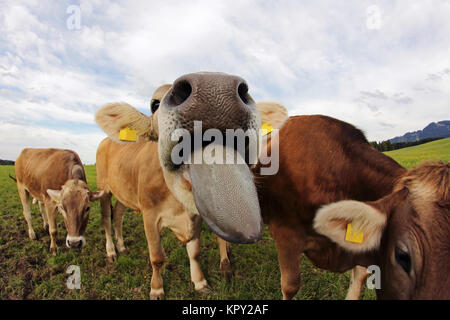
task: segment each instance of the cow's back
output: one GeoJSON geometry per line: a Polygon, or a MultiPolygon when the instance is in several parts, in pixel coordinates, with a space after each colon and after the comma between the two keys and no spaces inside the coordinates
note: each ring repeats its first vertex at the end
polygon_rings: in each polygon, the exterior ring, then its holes
{"type": "Polygon", "coordinates": [[[104,190],[113,194],[126,206],[135,210],[142,210],[142,207],[148,207],[156,205],[171,196],[170,192],[166,185],[158,156],[158,147],[157,143],[149,141],[139,141],[135,143],[117,143],[106,137],[100,144],[97,151],[97,186],[99,190],[104,190]]]}
{"type": "Polygon", "coordinates": [[[80,166],[80,171],[76,178],[80,179],[86,182],[85,174],[82,163],[77,153],[71,150],[55,149],[51,148],[47,149],[26,148],[20,154],[15,163],[15,168],[17,181],[23,184],[26,188],[33,196],[42,201],[42,197],[47,197],[46,189],[53,189],[57,190],[61,188],[67,180],[72,178],[72,168],[77,165],[80,166]]]}
{"type": "MultiPolygon", "coordinates": [[[[300,116],[290,117],[279,131],[279,172],[271,176],[256,176],[256,178],[264,222],[268,224],[274,238],[283,238],[283,234],[294,234],[303,241],[305,252],[315,265],[326,269],[341,272],[346,270],[353,265],[354,256],[342,250],[329,240],[313,231],[312,223],[317,209],[323,205],[345,199],[352,199],[362,201],[370,201],[378,199],[392,191],[395,181],[406,170],[393,160],[375,149],[369,144],[361,131],[349,124],[329,117],[316,115],[318,116],[300,116]]],[[[255,173],[260,171],[257,165],[255,173]]]]}
{"type": "Polygon", "coordinates": [[[291,207],[295,216],[306,222],[311,222],[313,218],[311,214],[321,205],[344,199],[354,199],[362,201],[368,201],[375,200],[391,192],[396,178],[405,172],[404,168],[387,156],[373,148],[367,141],[362,132],[350,124],[329,117],[319,116],[295,116],[290,118],[279,131],[279,172],[272,176],[261,176],[256,179],[260,181],[261,201],[269,200],[266,206],[262,204],[262,208],[271,208],[265,212],[267,221],[271,219],[273,214],[277,214],[277,207],[285,204],[291,207]],[[309,209],[307,210],[293,210],[295,209],[309,209]]]}

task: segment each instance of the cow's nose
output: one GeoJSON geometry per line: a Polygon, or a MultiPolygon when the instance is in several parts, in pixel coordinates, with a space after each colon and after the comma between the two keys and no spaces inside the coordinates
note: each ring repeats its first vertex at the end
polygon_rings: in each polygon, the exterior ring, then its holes
{"type": "Polygon", "coordinates": [[[182,126],[186,129],[191,129],[193,120],[202,120],[204,129],[212,128],[223,129],[247,129],[249,118],[252,112],[255,112],[256,106],[252,98],[248,93],[248,86],[244,79],[236,76],[220,73],[201,72],[185,75],[177,79],[163,101],[166,106],[171,109],[175,108],[182,126]]]}
{"type": "Polygon", "coordinates": [[[67,244],[68,247],[73,248],[81,248],[82,246],[82,240],[66,240],[67,244]]]}
{"type": "Polygon", "coordinates": [[[172,107],[177,107],[181,105],[188,99],[192,92],[192,87],[191,82],[193,82],[188,79],[181,78],[183,79],[179,79],[174,83],[172,91],[169,100],[168,98],[169,106],[172,107]]]}

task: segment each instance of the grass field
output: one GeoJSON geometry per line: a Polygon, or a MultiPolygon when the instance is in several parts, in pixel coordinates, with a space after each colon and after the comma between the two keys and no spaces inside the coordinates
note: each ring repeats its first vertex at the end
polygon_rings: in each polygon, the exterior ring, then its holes
{"type": "Polygon", "coordinates": [[[404,166],[409,169],[412,167],[417,165],[421,162],[427,160],[441,160],[445,162],[450,161],[450,137],[445,139],[437,140],[424,144],[406,148],[392,151],[384,152],[389,156],[404,166]]]}
{"type": "MultiPolygon", "coordinates": [[[[125,243],[129,251],[128,255],[121,255],[115,263],[107,264],[105,257],[105,240],[101,219],[99,202],[92,206],[89,223],[86,233],[87,246],[81,251],[74,251],[65,247],[64,242],[66,234],[62,218],[58,216],[58,252],[55,256],[49,253],[49,236],[42,228],[42,220],[37,205],[32,206],[33,226],[39,240],[33,241],[28,238],[26,226],[15,183],[8,177],[9,173],[14,174],[14,166],[0,166],[0,299],[149,299],[151,270],[141,216],[127,211],[124,221],[124,235],[125,243]],[[81,290],[70,290],[66,288],[66,281],[68,276],[65,272],[69,265],[78,265],[81,269],[81,290]]],[[[167,261],[163,275],[166,297],[170,299],[281,299],[280,277],[275,246],[267,230],[262,240],[254,245],[232,245],[232,259],[234,276],[229,283],[219,273],[219,255],[215,236],[203,225],[202,240],[201,265],[213,292],[208,295],[202,295],[195,292],[190,281],[189,262],[185,246],[168,230],[163,231],[162,240],[166,253],[167,261]]],[[[302,276],[302,287],[295,299],[341,299],[345,297],[349,281],[349,274],[335,274],[317,269],[305,257],[301,264],[302,276]]],[[[387,153],[405,166],[410,167],[422,160],[431,159],[442,159],[449,162],[450,154],[450,139],[445,139],[418,146],[387,153]]],[[[88,182],[92,190],[96,190],[96,175],[95,166],[86,166],[88,182]]],[[[375,299],[375,293],[365,287],[361,299],[375,299]]]]}

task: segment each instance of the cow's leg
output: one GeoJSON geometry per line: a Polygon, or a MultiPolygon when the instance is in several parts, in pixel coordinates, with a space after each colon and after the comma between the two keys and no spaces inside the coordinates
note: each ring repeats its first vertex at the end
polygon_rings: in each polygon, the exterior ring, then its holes
{"type": "Polygon", "coordinates": [[[57,224],[56,222],[58,211],[56,207],[52,202],[51,200],[46,200],[44,203],[46,214],[47,212],[48,223],[49,227],[50,241],[51,239],[50,246],[50,251],[54,253],[57,251],[56,239],[57,237],[57,224]]]}
{"type": "Polygon", "coordinates": [[[164,294],[163,284],[163,280],[161,276],[161,270],[165,261],[165,257],[164,250],[161,244],[160,232],[158,224],[158,219],[156,216],[156,211],[150,210],[143,210],[142,213],[144,223],[144,227],[148,246],[149,250],[150,261],[152,266],[152,274],[150,296],[150,300],[158,300],[163,298],[164,294]]]}
{"type": "Polygon", "coordinates": [[[38,201],[38,203],[42,217],[43,221],[43,226],[44,230],[48,232],[49,230],[48,219],[46,210],[44,204],[40,201],[38,201]]]}
{"type": "Polygon", "coordinates": [[[349,290],[345,299],[348,300],[359,300],[364,282],[367,278],[369,274],[366,268],[361,266],[356,266],[352,269],[351,274],[349,290]]]}
{"type": "Polygon", "coordinates": [[[127,251],[124,244],[123,236],[122,232],[123,222],[123,217],[126,210],[126,208],[121,202],[117,200],[114,209],[113,218],[115,234],[116,242],[116,246],[119,253],[125,254],[127,251]]]}
{"type": "Polygon", "coordinates": [[[21,202],[23,209],[23,215],[26,221],[28,228],[28,234],[30,239],[35,240],[36,236],[32,226],[31,216],[30,199],[30,195],[29,193],[21,183],[17,183],[18,191],[21,202]]]}
{"type": "Polygon", "coordinates": [[[300,271],[301,255],[302,254],[292,248],[285,247],[284,245],[277,245],[278,257],[280,267],[281,277],[281,285],[283,297],[284,300],[291,300],[299,290],[301,285],[301,276],[300,271]]]}
{"type": "Polygon", "coordinates": [[[293,298],[300,288],[301,284],[301,276],[300,271],[301,255],[304,249],[304,243],[296,232],[291,229],[274,226],[270,229],[276,245],[281,275],[281,285],[283,297],[284,300],[289,300],[293,298]]]}
{"type": "Polygon", "coordinates": [[[220,271],[222,275],[223,276],[228,280],[230,280],[232,276],[233,273],[230,260],[231,252],[231,244],[224,240],[218,236],[216,236],[219,248],[220,258],[220,271]]]}
{"type": "Polygon", "coordinates": [[[202,219],[198,216],[193,219],[196,219],[194,226],[195,229],[194,236],[186,245],[186,247],[190,262],[190,266],[191,280],[194,284],[195,290],[204,293],[209,293],[210,291],[208,284],[201,269],[199,260],[200,256],[200,250],[201,242],[200,238],[201,230],[202,219]]]}
{"type": "Polygon", "coordinates": [[[100,198],[102,218],[102,222],[104,227],[106,240],[106,245],[107,261],[112,263],[116,258],[116,254],[114,245],[111,234],[111,199],[112,195],[110,193],[106,193],[100,198]]]}

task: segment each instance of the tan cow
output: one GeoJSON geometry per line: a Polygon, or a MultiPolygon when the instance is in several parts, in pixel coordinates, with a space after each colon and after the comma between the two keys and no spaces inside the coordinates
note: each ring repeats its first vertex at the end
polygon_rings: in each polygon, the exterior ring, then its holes
{"type": "MultiPolygon", "coordinates": [[[[200,245],[201,219],[196,212],[189,212],[172,194],[167,187],[157,153],[157,143],[143,139],[134,144],[119,144],[107,138],[100,145],[97,152],[97,181],[98,188],[106,191],[106,195],[101,199],[103,221],[107,239],[106,246],[108,259],[113,260],[116,255],[111,237],[111,222],[110,201],[112,193],[118,199],[113,215],[116,239],[119,252],[125,251],[122,233],[122,219],[126,207],[142,212],[151,261],[153,269],[150,297],[154,299],[161,298],[164,293],[160,274],[160,270],[164,261],[164,253],[160,240],[160,232],[162,227],[168,227],[184,242],[189,241],[186,246],[190,260],[191,278],[197,291],[205,291],[207,284],[199,264],[200,245]]],[[[217,236],[221,258],[220,268],[223,275],[229,278],[232,273],[229,257],[231,248],[229,243],[217,236]]],[[[105,126],[101,119],[113,117],[119,113],[123,105],[110,105],[99,110],[96,115],[96,119],[99,124],[105,126]]],[[[172,85],[164,85],[156,90],[151,101],[151,112],[156,114],[160,101],[172,85]]],[[[260,109],[265,112],[287,115],[287,111],[283,106],[265,101],[260,109]]],[[[280,115],[277,123],[281,123],[280,115]]]]}
{"type": "Polygon", "coordinates": [[[23,150],[15,162],[16,182],[23,209],[23,214],[28,226],[28,232],[30,239],[36,239],[31,220],[30,195],[38,201],[43,219],[44,229],[49,229],[51,241],[50,246],[50,251],[55,252],[57,248],[56,243],[57,227],[56,220],[58,212],[62,214],[67,231],[66,244],[68,248],[80,248],[84,246],[86,241],[83,235],[86,229],[90,208],[89,203],[98,199],[104,192],[91,192],[88,187],[83,166],[79,157],[74,151],[57,149],[34,149],[28,148],[23,150]]]}
{"type": "MultiPolygon", "coordinates": [[[[248,93],[248,86],[242,78],[222,73],[200,72],[183,76],[177,79],[161,101],[158,110],[149,118],[127,104],[115,104],[103,107],[97,114],[96,120],[99,125],[112,139],[117,141],[121,130],[127,128],[135,131],[137,135],[145,139],[158,141],[158,155],[166,184],[174,196],[191,212],[200,214],[203,218],[211,216],[210,208],[197,210],[196,201],[210,205],[219,216],[225,216],[230,212],[234,215],[234,219],[223,219],[214,223],[206,223],[225,240],[243,243],[252,243],[261,238],[264,230],[256,190],[252,185],[250,169],[239,166],[227,166],[233,177],[228,183],[229,190],[235,187],[241,191],[230,194],[219,181],[212,180],[210,184],[197,184],[194,180],[192,184],[186,179],[186,171],[197,171],[202,169],[184,162],[176,164],[171,159],[173,149],[179,142],[172,139],[172,135],[178,128],[193,134],[196,120],[202,120],[202,130],[216,129],[224,133],[228,129],[248,131],[258,131],[262,123],[255,103],[248,93]],[[217,195],[214,199],[204,194],[205,190],[217,195]],[[222,201],[227,201],[228,207],[217,205],[222,201]],[[218,186],[222,190],[214,190],[218,186]],[[197,199],[193,200],[196,193],[197,199]],[[242,172],[246,172],[244,178],[242,172]]],[[[217,173],[216,177],[223,176],[223,165],[211,166],[217,173]]]]}
{"type": "Polygon", "coordinates": [[[163,247],[161,245],[160,235],[162,228],[169,227],[181,241],[186,242],[191,268],[191,278],[197,291],[207,291],[207,283],[200,268],[199,259],[200,240],[199,235],[201,220],[199,216],[187,212],[181,203],[177,201],[166,186],[157,155],[157,143],[142,140],[132,144],[119,144],[107,138],[101,142],[97,151],[97,185],[99,189],[105,191],[105,195],[101,198],[102,220],[105,229],[107,258],[111,261],[115,259],[116,255],[111,235],[111,195],[115,196],[117,201],[112,214],[118,251],[122,254],[126,250],[123,239],[122,230],[122,224],[124,212],[128,208],[138,211],[142,214],[153,272],[151,282],[150,299],[161,299],[164,294],[163,283],[160,271],[165,259],[163,247]]]}

